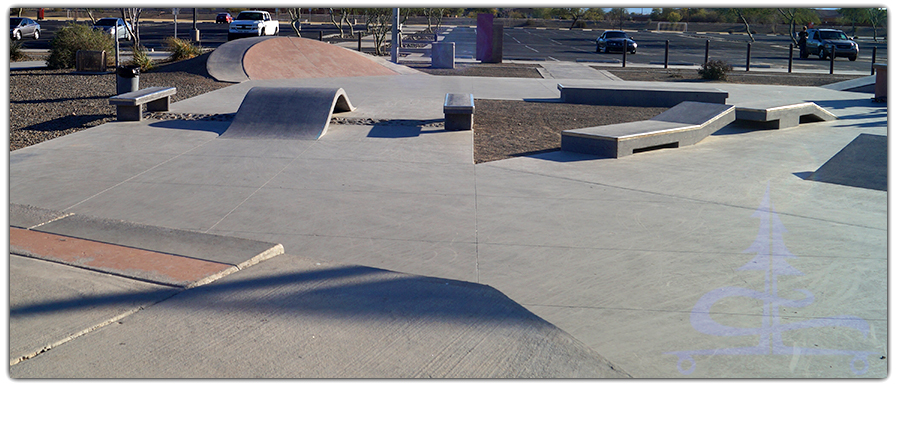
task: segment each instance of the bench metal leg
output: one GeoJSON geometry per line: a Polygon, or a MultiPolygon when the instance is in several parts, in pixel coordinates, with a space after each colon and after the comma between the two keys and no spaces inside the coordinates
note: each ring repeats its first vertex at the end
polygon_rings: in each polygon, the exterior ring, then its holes
{"type": "Polygon", "coordinates": [[[170,96],[164,97],[147,103],[147,110],[152,112],[163,111],[169,111],[170,96]]]}
{"type": "Polygon", "coordinates": [[[473,129],[473,114],[455,114],[447,113],[445,116],[445,130],[453,131],[468,130],[473,129]]]}
{"type": "Polygon", "coordinates": [[[135,106],[117,105],[117,121],[141,121],[143,113],[142,106],[140,105],[135,106]]]}

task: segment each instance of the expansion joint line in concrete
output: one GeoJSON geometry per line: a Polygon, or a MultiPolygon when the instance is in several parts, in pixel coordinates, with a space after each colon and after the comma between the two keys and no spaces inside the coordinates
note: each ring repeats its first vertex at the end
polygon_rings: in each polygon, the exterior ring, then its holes
{"type": "Polygon", "coordinates": [[[207,229],[202,232],[204,233],[208,233],[244,204],[248,200],[267,185],[278,176],[292,164],[304,155],[314,144],[308,147],[286,164],[263,184],[252,193],[249,195],[219,220],[207,229]]]}
{"type": "Polygon", "coordinates": [[[473,163],[473,179],[474,199],[475,239],[475,282],[480,284],[479,263],[479,254],[478,221],[478,202],[477,181],[477,177],[476,169],[473,163]]]}
{"type": "MultiPolygon", "coordinates": [[[[597,182],[571,178],[543,173],[539,173],[523,170],[519,170],[503,167],[495,167],[499,169],[525,174],[593,185],[640,193],[681,200],[693,201],[693,202],[723,206],[754,211],[756,208],[752,206],[747,206],[708,200],[690,197],[674,195],[655,191],[644,190],[597,182]]],[[[779,213],[780,216],[788,216],[810,220],[866,229],[870,230],[887,231],[887,229],[876,227],[872,227],[848,222],[831,220],[804,215],[785,213],[779,213]]]]}
{"type": "Polygon", "coordinates": [[[118,183],[95,194],[63,209],[63,211],[71,209],[88,201],[122,185],[144,174],[170,162],[204,145],[207,142],[204,142],[167,160],[153,166],[118,183]]]}

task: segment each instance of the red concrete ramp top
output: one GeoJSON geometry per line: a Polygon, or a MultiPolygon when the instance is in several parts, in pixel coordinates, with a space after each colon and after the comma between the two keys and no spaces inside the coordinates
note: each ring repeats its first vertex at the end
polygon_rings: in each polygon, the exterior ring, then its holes
{"type": "Polygon", "coordinates": [[[397,75],[397,73],[362,54],[337,46],[314,40],[295,37],[274,37],[264,39],[248,48],[243,56],[243,67],[249,79],[272,79],[340,77],[397,75]]]}

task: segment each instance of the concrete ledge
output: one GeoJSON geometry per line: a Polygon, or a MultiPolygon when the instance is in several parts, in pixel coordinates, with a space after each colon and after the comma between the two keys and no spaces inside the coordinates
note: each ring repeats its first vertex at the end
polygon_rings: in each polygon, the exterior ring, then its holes
{"type": "Polygon", "coordinates": [[[561,101],[567,103],[599,105],[628,106],[655,107],[672,107],[686,101],[724,104],[728,96],[728,92],[704,87],[675,89],[640,86],[628,87],[601,87],[567,86],[558,83],[561,101]]]}
{"type": "Polygon", "coordinates": [[[641,152],[663,148],[676,148],[695,144],[735,120],[735,110],[733,105],[715,104],[687,101],[649,120],[562,131],[561,146],[563,151],[596,155],[611,158],[618,158],[641,152]]]}
{"type": "Polygon", "coordinates": [[[11,239],[14,232],[16,240],[9,243],[11,253],[158,283],[189,287],[207,283],[216,279],[283,253],[283,245],[239,238],[145,225],[124,221],[64,213],[28,206],[10,204],[11,239]],[[186,273],[181,272],[174,276],[170,270],[180,266],[197,270],[186,273]],[[61,246],[79,244],[79,253],[75,255],[61,246]],[[117,262],[109,262],[109,258],[119,258],[117,262]]]}
{"type": "Polygon", "coordinates": [[[837,120],[836,116],[812,102],[772,106],[767,106],[763,103],[755,105],[743,105],[736,108],[736,120],[755,122],[762,128],[771,129],[782,129],[797,126],[804,121],[828,121],[837,120]]]}
{"type": "Polygon", "coordinates": [[[445,130],[455,131],[464,130],[472,130],[474,123],[474,98],[472,94],[454,94],[448,93],[445,97],[443,108],[445,119],[445,130]]]}
{"type": "Polygon", "coordinates": [[[117,121],[141,121],[143,116],[143,111],[142,106],[146,103],[148,111],[169,111],[170,97],[176,94],[176,87],[151,87],[114,96],[109,99],[109,104],[117,107],[117,121]]]}

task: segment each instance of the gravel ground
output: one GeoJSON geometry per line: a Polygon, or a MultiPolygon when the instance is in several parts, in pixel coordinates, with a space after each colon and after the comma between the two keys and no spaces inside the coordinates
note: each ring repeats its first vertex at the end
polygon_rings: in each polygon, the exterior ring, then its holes
{"type": "MultiPolygon", "coordinates": [[[[9,88],[10,105],[9,109],[10,147],[11,151],[102,124],[115,119],[115,107],[109,104],[108,98],[114,96],[116,88],[115,74],[79,74],[71,70],[58,70],[36,69],[10,71],[9,88]]],[[[175,86],[178,93],[172,98],[173,102],[195,96],[230,85],[215,81],[205,72],[207,54],[193,59],[161,65],[140,75],[139,82],[141,88],[156,86],[175,86]]]]}
{"type": "MultiPolygon", "coordinates": [[[[18,149],[115,120],[115,108],[106,100],[115,93],[115,74],[93,75],[77,74],[72,70],[36,70],[10,71],[10,151],[18,149]]],[[[485,162],[530,153],[558,149],[561,130],[648,119],[659,113],[659,109],[588,106],[574,104],[476,100],[476,111],[496,113],[491,118],[475,116],[475,162],[485,162]]],[[[208,54],[193,59],[160,65],[140,75],[140,87],[174,86],[178,89],[173,102],[225,87],[231,84],[218,82],[208,75],[205,66],[208,54]]],[[[434,75],[448,75],[541,78],[537,64],[483,64],[459,64],[455,70],[431,69],[425,64],[408,64],[417,69],[434,75]]],[[[849,76],[813,74],[731,73],[728,81],[737,83],[817,86],[858,77],[849,76]]],[[[658,81],[699,81],[694,70],[625,69],[605,68],[625,80],[658,81]]],[[[233,114],[203,115],[153,113],[146,116],[158,119],[178,118],[196,120],[230,121],[233,114]]],[[[387,119],[347,119],[335,118],[333,123],[384,126],[397,125],[398,121],[387,119]]],[[[441,127],[439,124],[415,124],[421,127],[441,127]]]]}
{"type": "Polygon", "coordinates": [[[484,100],[476,99],[475,104],[474,141],[474,155],[475,163],[479,163],[560,149],[561,131],[571,129],[644,120],[654,117],[667,109],[658,107],[624,107],[542,102],[484,100]],[[493,116],[477,116],[481,112],[490,112],[493,116]]]}

